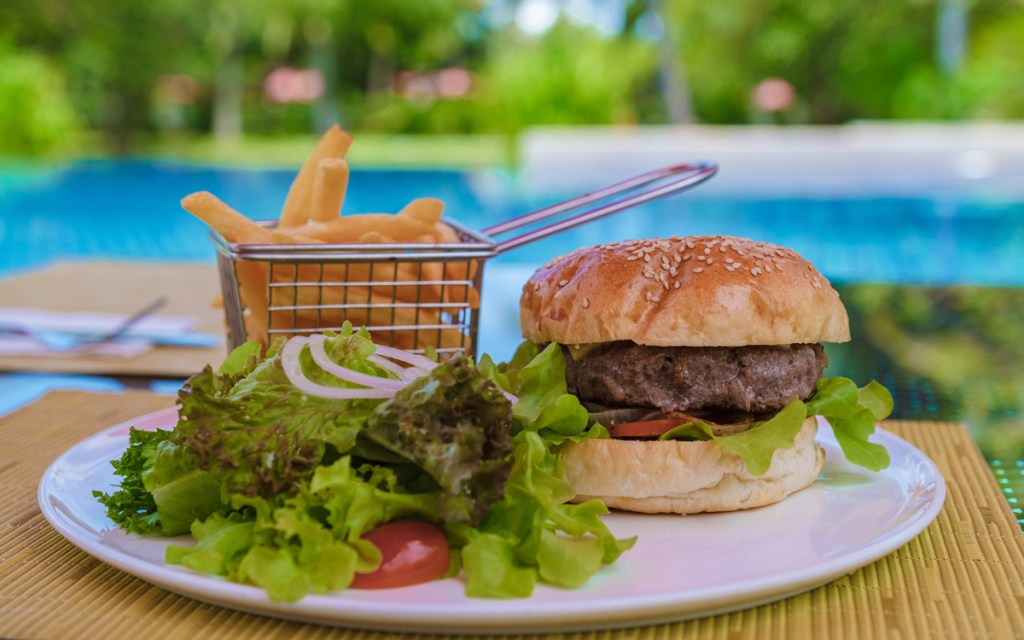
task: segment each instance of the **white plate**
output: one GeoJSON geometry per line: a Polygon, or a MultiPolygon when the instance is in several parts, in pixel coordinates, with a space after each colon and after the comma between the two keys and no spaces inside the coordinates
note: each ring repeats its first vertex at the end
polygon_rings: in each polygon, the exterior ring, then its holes
{"type": "Polygon", "coordinates": [[[934,463],[907,442],[879,429],[875,440],[887,447],[893,460],[889,469],[875,474],[845,462],[827,424],[822,423],[818,438],[827,451],[827,462],[819,479],[810,487],[775,505],[749,511],[681,517],[615,513],[605,519],[617,537],[639,535],[636,546],[578,590],[565,590],[540,586],[528,600],[467,599],[459,578],[391,590],[351,590],[329,595],[311,595],[296,603],[271,602],[260,588],[229,582],[163,563],[164,551],[170,543],[184,544],[191,538],[155,539],[125,534],[106,518],[104,509],[91,494],[94,489],[109,491],[118,482],[109,463],[126,449],[129,423],[144,429],[171,428],[177,415],[170,409],[113,427],[78,443],[55,461],[42,477],[37,498],[45,517],[64,537],[98,559],[163,588],[204,601],[259,614],[342,626],[400,631],[497,633],[577,630],[658,623],[722,613],[788,597],[832,581],[899,548],[923,530],[938,514],[945,496],[945,484],[934,463]]]}

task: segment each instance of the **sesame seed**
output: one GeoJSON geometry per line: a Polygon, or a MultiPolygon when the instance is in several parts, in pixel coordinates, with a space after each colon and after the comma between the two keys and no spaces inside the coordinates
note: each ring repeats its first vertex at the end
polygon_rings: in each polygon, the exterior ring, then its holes
{"type": "Polygon", "coordinates": [[[668,282],[667,281],[663,281],[662,283],[663,287],[665,290],[669,290],[670,286],[668,282]]]}
{"type": "Polygon", "coordinates": [[[693,270],[694,273],[701,273],[703,270],[703,268],[699,267],[695,268],[693,270]]]}
{"type": "Polygon", "coordinates": [[[568,280],[563,279],[558,282],[558,286],[563,287],[567,285],[568,284],[568,280]]]}
{"type": "Polygon", "coordinates": [[[707,255],[711,253],[711,249],[709,247],[705,247],[703,251],[705,255],[707,255]]]}
{"type": "Polygon", "coordinates": [[[661,301],[661,300],[660,296],[651,296],[650,300],[656,303],[661,301]]]}
{"type": "Polygon", "coordinates": [[[582,304],[583,308],[588,308],[590,303],[588,298],[584,298],[582,304]]]}
{"type": "Polygon", "coordinates": [[[771,273],[773,269],[771,265],[765,265],[764,268],[765,271],[769,273],[771,273]]]}
{"type": "Polygon", "coordinates": [[[756,268],[751,268],[750,271],[751,275],[756,276],[757,276],[761,273],[760,269],[756,268]]]}
{"type": "Polygon", "coordinates": [[[714,259],[713,257],[708,257],[706,261],[708,265],[711,265],[713,263],[714,259]]]}
{"type": "Polygon", "coordinates": [[[733,261],[734,260],[730,257],[726,257],[725,260],[726,263],[732,263],[733,261]]]}
{"type": "Polygon", "coordinates": [[[645,254],[643,260],[648,263],[650,262],[650,255],[646,254],[645,254]]]}
{"type": "Polygon", "coordinates": [[[683,262],[684,261],[687,261],[691,259],[692,258],[692,254],[687,254],[682,257],[683,262]]]}
{"type": "Polygon", "coordinates": [[[698,255],[697,258],[699,261],[703,261],[707,260],[707,257],[704,255],[698,255]]]}
{"type": "Polygon", "coordinates": [[[627,257],[627,261],[634,261],[638,259],[638,256],[634,255],[629,255],[631,256],[627,257]]]}
{"type": "Polygon", "coordinates": [[[679,289],[681,285],[681,283],[677,281],[674,284],[674,288],[677,289],[679,289]]]}

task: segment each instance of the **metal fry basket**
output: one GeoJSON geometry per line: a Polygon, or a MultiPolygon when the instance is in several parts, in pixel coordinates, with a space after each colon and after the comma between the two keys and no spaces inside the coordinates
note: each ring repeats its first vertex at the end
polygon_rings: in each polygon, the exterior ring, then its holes
{"type": "Polygon", "coordinates": [[[247,322],[266,325],[266,339],[340,330],[346,320],[356,327],[365,326],[377,343],[417,352],[433,348],[443,357],[463,351],[475,356],[484,268],[487,258],[599,218],[696,186],[713,176],[718,167],[711,161],[659,168],[613,185],[475,232],[448,218],[443,220],[458,232],[458,242],[429,243],[266,244],[246,245],[227,242],[221,235],[213,232],[230,349],[247,341],[247,322]],[[574,215],[499,242],[494,237],[576,211],[574,215]],[[267,318],[252,318],[251,296],[259,296],[267,318]]]}

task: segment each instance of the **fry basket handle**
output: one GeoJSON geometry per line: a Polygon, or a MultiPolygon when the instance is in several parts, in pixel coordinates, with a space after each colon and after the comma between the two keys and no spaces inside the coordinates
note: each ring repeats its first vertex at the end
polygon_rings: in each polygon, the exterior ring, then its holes
{"type": "Polygon", "coordinates": [[[513,237],[497,243],[496,250],[498,254],[644,203],[697,186],[714,175],[718,169],[717,163],[708,161],[674,165],[657,169],[609,186],[523,215],[487,228],[482,231],[489,236],[503,234],[540,221],[588,206],[617,195],[628,194],[653,183],[665,183],[632,194],[619,200],[585,210],[571,217],[513,237]]]}

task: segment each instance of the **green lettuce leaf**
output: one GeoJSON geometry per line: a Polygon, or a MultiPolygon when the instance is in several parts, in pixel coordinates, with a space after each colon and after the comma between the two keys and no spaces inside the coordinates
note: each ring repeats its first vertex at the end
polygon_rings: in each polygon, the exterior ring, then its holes
{"type": "Polygon", "coordinates": [[[755,476],[764,474],[770,467],[775,450],[791,448],[807,416],[805,404],[795,397],[783,409],[767,420],[756,422],[747,430],[727,436],[716,436],[709,425],[699,422],[691,422],[675,427],[661,436],[659,440],[701,440],[712,439],[719,445],[742,458],[749,473],[755,476]]]}
{"type": "Polygon", "coordinates": [[[852,381],[842,378],[822,379],[817,393],[808,403],[808,410],[817,415],[821,415],[831,424],[835,436],[845,456],[850,462],[874,471],[879,471],[889,466],[891,457],[885,447],[869,440],[876,427],[876,423],[890,415],[894,405],[890,392],[875,380],[858,389],[852,381]]]}
{"type": "Polygon", "coordinates": [[[662,440],[704,440],[713,439],[716,443],[743,458],[747,469],[752,475],[760,475],[768,470],[774,451],[791,447],[806,417],[820,415],[828,421],[845,456],[850,462],[874,471],[880,471],[890,464],[889,454],[883,446],[870,441],[877,422],[888,416],[893,408],[892,396],[885,387],[874,381],[859,389],[849,378],[822,378],[814,396],[805,403],[795,398],[770,419],[757,422],[748,430],[727,436],[715,436],[710,425],[696,421],[677,426],[661,436],[662,440]]]}
{"type": "Polygon", "coordinates": [[[99,490],[93,490],[93,496],[107,508],[107,516],[119,527],[128,532],[144,534],[161,532],[161,525],[156,503],[153,495],[143,480],[143,475],[152,465],[158,446],[172,437],[172,432],[167,430],[143,431],[131,427],[129,431],[129,444],[119,460],[110,461],[116,475],[121,477],[119,488],[109,494],[99,490]]]}
{"type": "Polygon", "coordinates": [[[446,521],[477,523],[490,506],[503,495],[503,486],[511,465],[507,458],[512,448],[510,436],[512,410],[510,402],[492,382],[480,373],[467,357],[458,356],[438,366],[427,375],[415,380],[371,413],[362,432],[362,436],[410,461],[430,476],[441,490],[442,515],[446,521]]]}
{"type": "Polygon", "coordinates": [[[413,517],[436,522],[438,510],[438,494],[406,494],[393,491],[393,477],[385,470],[364,464],[358,470],[352,467],[350,457],[346,456],[327,466],[318,467],[311,478],[292,496],[277,495],[267,499],[235,495],[232,500],[235,511],[228,515],[215,514],[203,521],[194,521],[191,531],[197,543],[191,547],[169,545],[166,554],[167,562],[226,577],[231,580],[250,583],[264,588],[273,600],[295,601],[310,593],[325,593],[348,587],[357,571],[371,571],[381,563],[379,551],[360,537],[380,524],[399,518],[413,517]]]}
{"type": "Polygon", "coordinates": [[[557,456],[558,445],[591,437],[608,437],[604,428],[587,429],[588,415],[576,397],[567,394],[564,375],[565,363],[556,344],[542,350],[526,342],[517,352],[517,356],[493,378],[510,386],[505,389],[519,396],[512,413],[516,434],[513,438],[513,466],[505,485],[505,495],[485,516],[478,529],[469,532],[460,557],[467,581],[466,593],[472,597],[509,598],[529,596],[538,581],[561,586],[577,586],[585,582],[604,565],[612,563],[635,543],[635,538],[617,540],[600,518],[608,509],[597,499],[578,505],[568,503],[575,496],[572,488],[562,479],[557,456]]]}

